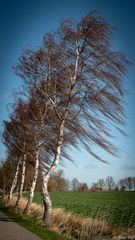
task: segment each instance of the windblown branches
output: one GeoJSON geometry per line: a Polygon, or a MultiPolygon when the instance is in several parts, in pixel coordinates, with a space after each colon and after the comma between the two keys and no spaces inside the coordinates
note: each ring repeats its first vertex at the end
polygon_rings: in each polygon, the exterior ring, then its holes
{"type": "Polygon", "coordinates": [[[39,157],[43,176],[42,191],[46,213],[43,215],[47,220],[51,206],[50,200],[47,189],[49,177],[53,174],[62,156],[71,160],[69,153],[66,152],[67,148],[72,145],[77,148],[79,143],[83,145],[89,153],[97,159],[106,162],[92,150],[92,145],[95,144],[103,149],[113,155],[117,155],[117,148],[109,141],[112,135],[107,122],[115,124],[117,129],[121,130],[125,118],[123,105],[125,92],[123,84],[129,62],[123,54],[112,50],[112,37],[113,29],[102,17],[98,16],[94,13],[90,13],[77,23],[70,19],[62,21],[59,28],[56,32],[45,34],[43,42],[40,48],[34,51],[30,49],[25,50],[15,68],[15,73],[22,78],[24,85],[24,89],[27,93],[28,98],[26,102],[20,101],[11,117],[11,121],[5,124],[4,138],[7,146],[13,146],[22,151],[28,153],[39,151],[39,157]]]}

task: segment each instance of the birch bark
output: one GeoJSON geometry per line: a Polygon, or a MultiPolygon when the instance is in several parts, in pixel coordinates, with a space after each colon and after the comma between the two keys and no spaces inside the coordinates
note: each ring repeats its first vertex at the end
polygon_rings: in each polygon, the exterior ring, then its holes
{"type": "Polygon", "coordinates": [[[34,194],[34,192],[36,185],[38,175],[39,167],[39,148],[36,153],[36,158],[34,171],[33,178],[31,186],[28,200],[26,206],[24,210],[25,213],[29,213],[30,211],[31,205],[33,200],[34,194]]]}
{"type": "Polygon", "coordinates": [[[48,191],[47,187],[50,176],[53,174],[59,162],[61,154],[61,150],[63,142],[64,132],[65,122],[65,118],[64,118],[61,123],[60,128],[58,140],[57,144],[55,157],[53,162],[50,168],[45,175],[43,171],[42,182],[42,190],[41,192],[43,200],[44,207],[43,220],[46,224],[48,224],[50,220],[52,209],[52,205],[50,197],[48,191]]]}
{"type": "Polygon", "coordinates": [[[65,110],[65,112],[62,119],[59,132],[58,140],[54,160],[50,168],[45,175],[43,172],[42,181],[42,191],[41,191],[43,199],[44,206],[43,221],[47,224],[49,223],[51,215],[52,209],[52,205],[50,197],[48,191],[47,187],[50,176],[53,174],[60,160],[61,153],[61,149],[63,144],[64,136],[64,131],[66,118],[68,114],[68,111],[71,105],[71,101],[73,89],[76,81],[77,75],[79,58],[80,54],[78,50],[78,42],[76,42],[76,61],[75,66],[74,77],[72,78],[71,76],[71,87],[69,97],[70,100],[65,110]]]}
{"type": "Polygon", "coordinates": [[[19,190],[18,195],[17,202],[16,200],[15,208],[18,207],[20,200],[22,196],[22,193],[24,185],[25,178],[26,164],[26,156],[24,153],[22,164],[22,170],[21,181],[19,190]]]}
{"type": "Polygon", "coordinates": [[[21,157],[20,160],[18,162],[15,174],[12,184],[9,194],[8,198],[8,202],[10,202],[11,198],[12,198],[13,192],[16,186],[18,178],[19,168],[21,161],[21,157]]]}

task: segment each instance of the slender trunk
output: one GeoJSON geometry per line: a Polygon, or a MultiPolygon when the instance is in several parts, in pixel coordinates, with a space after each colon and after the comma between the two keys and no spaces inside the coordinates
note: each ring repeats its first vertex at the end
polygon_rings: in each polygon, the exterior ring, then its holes
{"type": "Polygon", "coordinates": [[[18,207],[20,200],[22,196],[22,193],[24,185],[25,177],[26,163],[26,156],[24,153],[24,157],[22,163],[22,170],[21,181],[19,189],[18,196],[15,206],[15,208],[18,207]]]}
{"type": "MultiPolygon", "coordinates": [[[[60,127],[58,139],[56,150],[54,160],[50,168],[45,175],[43,172],[42,177],[42,189],[41,191],[43,199],[44,207],[43,221],[47,224],[49,223],[51,215],[52,207],[51,199],[50,198],[47,187],[50,176],[53,174],[56,168],[57,167],[60,160],[61,153],[61,149],[63,144],[64,135],[65,121],[68,114],[68,111],[70,107],[71,103],[71,101],[70,101],[69,102],[67,106],[64,114],[63,119],[61,122],[60,127]]],[[[78,44],[77,42],[77,46],[76,53],[77,53],[75,67],[75,71],[73,79],[71,76],[71,80],[72,86],[69,98],[71,100],[72,93],[73,91],[73,87],[75,83],[77,76],[78,64],[80,52],[79,54],[78,49],[78,44]]]]}
{"type": "Polygon", "coordinates": [[[42,181],[42,195],[44,207],[43,220],[47,225],[50,221],[51,214],[52,210],[52,205],[51,200],[49,195],[47,185],[48,187],[48,179],[49,181],[48,174],[47,176],[43,176],[42,181]]]}
{"type": "Polygon", "coordinates": [[[11,197],[12,199],[13,192],[16,186],[19,172],[19,168],[21,160],[21,158],[18,162],[15,174],[12,184],[9,194],[8,198],[8,202],[10,202],[11,197]]]}
{"type": "Polygon", "coordinates": [[[47,187],[50,176],[53,174],[59,162],[61,154],[61,150],[63,142],[64,129],[65,125],[65,119],[63,119],[61,123],[60,128],[58,140],[54,160],[50,168],[45,175],[43,172],[42,181],[42,189],[41,193],[42,193],[44,207],[43,220],[46,224],[48,224],[50,220],[52,208],[52,205],[50,197],[48,191],[47,187]]]}
{"type": "Polygon", "coordinates": [[[36,185],[38,175],[39,167],[39,150],[37,150],[36,154],[36,158],[34,171],[33,178],[30,190],[29,196],[26,207],[25,207],[24,211],[25,213],[29,213],[30,211],[31,205],[33,200],[34,194],[34,192],[36,185]]]}

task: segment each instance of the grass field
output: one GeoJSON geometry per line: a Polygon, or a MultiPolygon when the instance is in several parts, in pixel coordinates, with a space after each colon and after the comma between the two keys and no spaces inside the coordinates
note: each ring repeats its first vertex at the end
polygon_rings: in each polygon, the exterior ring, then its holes
{"type": "MultiPolygon", "coordinates": [[[[54,208],[62,208],[68,211],[82,215],[86,217],[94,218],[99,219],[104,219],[113,224],[120,226],[126,226],[130,227],[134,225],[135,223],[135,192],[54,192],[50,194],[54,208]]],[[[41,196],[40,193],[35,193],[34,201],[37,203],[42,204],[41,196]]],[[[24,193],[24,197],[28,197],[28,193],[24,193]]]]}

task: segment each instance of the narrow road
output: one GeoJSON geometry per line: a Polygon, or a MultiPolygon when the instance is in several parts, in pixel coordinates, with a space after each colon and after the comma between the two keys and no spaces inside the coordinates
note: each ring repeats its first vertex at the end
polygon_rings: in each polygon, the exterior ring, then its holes
{"type": "Polygon", "coordinates": [[[24,228],[15,222],[15,219],[11,219],[4,214],[4,213],[0,211],[0,240],[42,240],[41,238],[35,235],[35,234],[24,228]]]}

